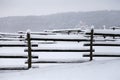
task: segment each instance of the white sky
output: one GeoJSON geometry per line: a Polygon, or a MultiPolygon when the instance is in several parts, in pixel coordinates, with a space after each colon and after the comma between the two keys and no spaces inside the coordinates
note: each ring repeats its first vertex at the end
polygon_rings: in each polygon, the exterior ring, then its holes
{"type": "Polygon", "coordinates": [[[33,15],[44,15],[56,13],[67,12],[76,11],[74,12],[83,11],[89,11],[104,10],[120,10],[120,0],[0,0],[0,17],[13,16],[18,16],[33,15]]]}

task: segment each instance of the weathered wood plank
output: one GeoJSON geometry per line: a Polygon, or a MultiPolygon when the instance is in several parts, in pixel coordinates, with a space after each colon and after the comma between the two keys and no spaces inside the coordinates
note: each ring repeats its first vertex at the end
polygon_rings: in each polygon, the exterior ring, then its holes
{"type": "Polygon", "coordinates": [[[92,52],[93,48],[93,45],[92,47],[93,43],[93,37],[94,31],[95,30],[91,29],[91,34],[90,45],[91,43],[90,48],[90,61],[94,60],[93,59],[93,55],[92,57],[93,54],[93,50],[92,52]]]}
{"type": "MultiPolygon", "coordinates": [[[[106,29],[105,30],[99,29],[95,29],[94,31],[94,35],[98,35],[109,36],[120,36],[120,30],[116,30],[106,29]]],[[[90,35],[92,33],[90,31],[86,31],[86,35],[90,35]]]]}
{"type": "MultiPolygon", "coordinates": [[[[30,51],[35,52],[90,52],[90,49],[33,49],[30,51]]],[[[28,52],[28,50],[26,49],[23,51],[28,52]]],[[[93,52],[95,51],[93,50],[92,50],[93,52]]]]}
{"type": "Polygon", "coordinates": [[[2,67],[4,68],[0,67],[0,70],[28,70],[28,68],[26,67],[2,67]]]}
{"type": "Polygon", "coordinates": [[[59,39],[55,38],[31,38],[31,40],[38,40],[51,41],[78,41],[76,42],[85,41],[91,41],[88,39],[61,39],[57,38],[59,39]]]}
{"type": "MultiPolygon", "coordinates": [[[[13,55],[0,55],[0,58],[7,58],[18,59],[18,58],[23,59],[24,58],[28,58],[28,56],[24,56],[20,55],[21,56],[13,55]]],[[[38,56],[32,56],[32,58],[38,58],[38,56]]]]}
{"type": "MultiPolygon", "coordinates": [[[[91,56],[96,57],[120,57],[120,55],[107,54],[94,54],[91,56]]],[[[88,54],[84,54],[83,57],[90,57],[90,55],[88,54]]]]}
{"type": "MultiPolygon", "coordinates": [[[[43,63],[80,63],[87,62],[89,60],[85,60],[73,61],[49,61],[51,60],[45,61],[38,60],[36,61],[32,61],[32,64],[43,63]]],[[[26,65],[28,62],[25,62],[26,65]]]]}
{"type": "MultiPolygon", "coordinates": [[[[109,36],[114,36],[118,37],[116,36],[120,37],[120,34],[114,34],[110,33],[112,34],[108,33],[110,34],[106,33],[94,33],[94,35],[98,35],[109,36]]],[[[86,33],[86,35],[90,35],[92,33],[86,33]]]]}
{"type": "MultiPolygon", "coordinates": [[[[0,47],[27,47],[27,44],[0,44],[0,47]]],[[[34,47],[38,47],[38,44],[33,44],[30,46],[34,47]]]]}
{"type": "Polygon", "coordinates": [[[31,42],[30,37],[31,39],[30,32],[28,32],[27,35],[27,39],[28,51],[28,68],[31,68],[32,66],[32,62],[31,64],[32,59],[32,55],[31,48],[31,42]]]}
{"type": "MultiPolygon", "coordinates": [[[[117,47],[118,46],[119,48],[120,44],[119,43],[117,44],[108,43],[104,42],[105,43],[93,43],[92,46],[116,46],[117,47]]],[[[92,44],[89,43],[85,43],[84,46],[90,46],[92,44]]]]}

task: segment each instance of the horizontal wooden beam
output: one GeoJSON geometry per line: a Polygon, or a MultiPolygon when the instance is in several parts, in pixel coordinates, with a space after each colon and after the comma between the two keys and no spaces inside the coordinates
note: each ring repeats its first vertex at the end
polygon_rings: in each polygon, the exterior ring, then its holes
{"type": "MultiPolygon", "coordinates": [[[[80,49],[82,50],[70,49],[63,49],[65,50],[61,49],[33,49],[30,51],[35,52],[90,52],[90,49],[82,49],[84,50],[80,49]]],[[[28,52],[28,50],[26,49],[23,51],[28,52]]],[[[95,51],[93,50],[92,50],[93,52],[95,51]]]]}
{"type": "MultiPolygon", "coordinates": [[[[0,55],[0,58],[14,58],[12,59],[18,58],[22,58],[20,59],[24,58],[28,58],[28,56],[22,56],[10,55],[0,55]]],[[[38,58],[38,56],[32,56],[32,58],[38,58]]]]}
{"type": "Polygon", "coordinates": [[[59,39],[55,38],[57,39],[51,38],[31,38],[31,40],[38,40],[51,41],[79,41],[77,42],[82,41],[91,41],[88,39],[61,39],[57,38],[59,39]]]}
{"type": "Polygon", "coordinates": [[[28,70],[28,68],[26,67],[2,67],[4,68],[0,67],[0,70],[28,70]]]}
{"type": "Polygon", "coordinates": [[[106,41],[117,41],[114,39],[95,39],[92,41],[103,41],[101,42],[106,41]]]}
{"type": "Polygon", "coordinates": [[[0,38],[0,41],[25,41],[25,39],[22,39],[18,38],[20,39],[14,38],[0,38]]]}
{"type": "MultiPolygon", "coordinates": [[[[0,44],[0,47],[27,47],[27,44],[0,44]]],[[[33,44],[30,46],[34,47],[38,47],[38,45],[37,44],[33,44]]]]}
{"type": "MultiPolygon", "coordinates": [[[[113,36],[120,37],[120,34],[116,34],[108,33],[96,33],[98,32],[94,33],[94,35],[98,35],[107,36],[113,36]]],[[[86,35],[90,35],[92,33],[86,33],[86,35]]]]}
{"type": "MultiPolygon", "coordinates": [[[[42,61],[38,60],[40,61],[32,61],[32,65],[34,62],[34,64],[41,63],[80,63],[87,62],[85,60],[83,61],[84,60],[78,61],[42,61]]],[[[28,62],[25,62],[26,65],[28,62]]]]}
{"type": "MultiPolygon", "coordinates": [[[[108,44],[104,43],[93,43],[92,46],[120,46],[120,44],[112,44],[108,43],[110,44],[106,43],[108,44]]],[[[90,43],[86,43],[86,44],[83,45],[85,46],[90,46],[91,44],[90,43]]]]}
{"type": "MultiPolygon", "coordinates": [[[[38,40],[39,42],[39,40],[43,41],[41,40],[46,41],[70,41],[73,42],[71,41],[76,42],[83,42],[81,41],[85,42],[89,42],[91,40],[89,39],[52,39],[40,38],[31,38],[31,40],[38,40]]],[[[101,39],[97,40],[99,39],[95,39],[92,41],[116,41],[113,39],[110,40],[110,39],[103,40],[105,39],[101,39]]]]}
{"type": "MultiPolygon", "coordinates": [[[[96,57],[120,57],[120,55],[116,55],[108,54],[94,54],[91,56],[96,57]]],[[[84,54],[83,57],[90,57],[90,55],[88,54],[84,54]]]]}

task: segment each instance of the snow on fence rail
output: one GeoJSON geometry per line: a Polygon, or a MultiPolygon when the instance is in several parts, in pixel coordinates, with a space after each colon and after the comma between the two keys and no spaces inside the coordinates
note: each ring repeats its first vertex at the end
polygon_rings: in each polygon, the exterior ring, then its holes
{"type": "Polygon", "coordinates": [[[39,40],[43,41],[41,40],[48,41],[78,41],[76,42],[85,41],[89,41],[91,40],[83,36],[79,35],[49,35],[43,36],[45,35],[38,35],[40,36],[36,35],[31,35],[31,38],[29,39],[34,40],[39,40]]]}
{"type": "MultiPolygon", "coordinates": [[[[29,32],[33,35],[57,35],[55,33],[49,32],[29,32]]],[[[18,31],[18,34],[26,34],[26,32],[24,31],[18,31]]]]}
{"type": "MultiPolygon", "coordinates": [[[[35,63],[33,64],[40,63],[81,63],[89,61],[87,60],[73,60],[75,61],[71,60],[60,60],[62,61],[58,60],[32,60],[32,64],[35,63]]],[[[28,64],[28,61],[24,62],[27,64],[28,64]]]]}
{"type": "MultiPolygon", "coordinates": [[[[120,31],[116,30],[112,31],[114,30],[95,30],[94,32],[94,29],[90,29],[92,30],[85,33],[88,35],[90,35],[89,37],[91,38],[87,38],[80,35],[74,36],[76,35],[45,35],[47,36],[39,35],[32,35],[32,34],[28,32],[27,35],[26,39],[25,39],[27,43],[23,44],[26,46],[27,44],[27,49],[25,49],[25,52],[28,52],[28,57],[27,55],[28,61],[25,63],[28,63],[28,69],[32,67],[32,58],[36,56],[32,56],[32,52],[90,52],[90,54],[84,54],[83,57],[90,57],[90,61],[93,60],[93,57],[119,57],[120,55],[116,55],[110,54],[109,55],[103,54],[105,55],[101,54],[93,54],[94,51],[93,46],[96,46],[94,45],[99,46],[120,46],[120,44],[114,43],[113,42],[107,43],[104,42],[103,44],[103,42],[99,43],[100,42],[96,42],[94,41],[99,41],[101,40],[96,40],[94,39],[94,35],[111,36],[120,36],[120,31]],[[47,41],[45,40],[52,41],[88,41],[91,43],[86,43],[83,45],[87,46],[91,46],[88,48],[84,48],[82,49],[83,48],[75,49],[55,49],[55,48],[53,49],[49,48],[51,49],[44,48],[46,49],[40,48],[31,48],[33,47],[32,45],[32,41],[38,41],[36,40],[40,40],[47,41]]],[[[56,63],[58,62],[52,61],[48,61],[49,64],[50,63],[56,63]]],[[[47,63],[47,61],[42,61],[43,62],[47,63]]],[[[40,61],[35,62],[37,63],[40,62],[40,61]]],[[[106,40],[102,40],[100,41],[104,41],[106,40]]],[[[63,63],[65,62],[60,62],[63,63]]],[[[110,39],[109,41],[111,41],[110,39]]],[[[12,57],[14,57],[13,55],[12,57]]]]}
{"type": "Polygon", "coordinates": [[[25,34],[12,33],[4,33],[0,32],[0,38],[4,38],[2,37],[7,38],[24,38],[25,36],[25,34]]]}
{"type": "MultiPolygon", "coordinates": [[[[78,49],[44,49],[36,48],[32,48],[31,51],[34,52],[90,52],[90,49],[89,48],[85,48],[81,49],[82,48],[78,49]]],[[[28,49],[25,49],[25,52],[28,52],[28,49]]],[[[92,50],[93,52],[95,51],[93,50],[92,50]]]]}
{"type": "MultiPolygon", "coordinates": [[[[111,54],[93,54],[92,57],[120,57],[120,55],[118,53],[117,55],[111,54]]],[[[87,54],[84,54],[83,57],[89,57],[91,55],[87,54]]]]}
{"type": "MultiPolygon", "coordinates": [[[[0,47],[28,47],[27,42],[26,44],[27,40],[26,42],[24,38],[24,41],[19,40],[21,41],[15,39],[20,39],[17,37],[13,37],[15,38],[11,37],[10,38],[8,34],[4,34],[8,36],[6,37],[9,37],[9,40],[8,38],[5,40],[3,40],[3,36],[1,39],[0,37],[0,47]]],[[[14,50],[13,49],[13,53],[9,54],[5,52],[6,53],[0,53],[0,58],[4,59],[2,58],[6,59],[10,58],[11,59],[28,59],[28,55],[26,53],[22,54],[24,53],[19,54],[15,53],[17,54],[14,54],[14,50]]],[[[25,70],[29,68],[27,67],[21,67],[23,66],[19,67],[21,66],[17,67],[13,66],[15,67],[11,67],[7,66],[9,67],[5,67],[1,68],[0,66],[0,70],[25,70]]],[[[32,43],[31,42],[31,46],[34,47],[38,47],[38,44],[32,43]]],[[[31,55],[31,58],[37,59],[38,57],[39,56],[33,55],[31,55]]],[[[16,36],[16,35],[17,34],[13,35],[16,36]]],[[[11,34],[9,35],[11,36],[11,34]]]]}
{"type": "MultiPolygon", "coordinates": [[[[88,35],[94,35],[92,36],[97,35],[98,35],[102,36],[100,35],[105,36],[112,36],[117,37],[115,36],[120,36],[120,30],[110,30],[104,29],[106,30],[93,30],[93,32],[91,31],[92,32],[89,31],[85,33],[88,35]]],[[[90,43],[85,43],[84,46],[112,46],[110,47],[114,46],[118,46],[119,47],[120,46],[119,42],[113,42],[109,41],[111,42],[93,42],[92,44],[90,43]]],[[[96,57],[120,57],[120,54],[113,54],[113,53],[111,54],[107,53],[109,54],[104,54],[98,53],[97,55],[95,51],[94,54],[90,55],[91,54],[84,54],[83,57],[91,57],[89,56],[96,57]]]]}
{"type": "MultiPolygon", "coordinates": [[[[6,58],[19,59],[17,58],[21,59],[28,58],[28,55],[26,54],[15,54],[13,53],[9,54],[5,53],[1,54],[0,52],[0,58],[6,58]]],[[[32,55],[32,58],[36,58],[35,59],[39,57],[36,55],[32,55]]]]}
{"type": "Polygon", "coordinates": [[[8,38],[0,38],[0,41],[25,41],[25,38],[10,38],[6,37],[8,38]]]}
{"type": "MultiPolygon", "coordinates": [[[[27,44],[23,41],[0,41],[0,47],[27,47],[27,44]]],[[[32,43],[32,45],[30,46],[34,47],[38,47],[38,44],[32,43]]]]}
{"type": "MultiPolygon", "coordinates": [[[[25,52],[28,52],[28,57],[29,55],[28,60],[28,68],[31,68],[32,64],[32,59],[31,58],[32,52],[90,52],[90,56],[91,54],[90,59],[91,61],[92,59],[92,54],[94,51],[93,47],[91,45],[89,49],[45,49],[35,48],[31,48],[31,41],[34,40],[42,40],[40,39],[44,40],[48,39],[46,40],[49,40],[49,38],[53,37],[52,38],[51,40],[53,41],[57,40],[58,41],[71,41],[69,40],[74,41],[75,41],[74,37],[75,38],[78,40],[77,41],[79,40],[80,42],[81,38],[84,38],[80,36],[78,38],[78,34],[77,37],[77,39],[76,37],[76,36],[72,37],[74,36],[70,37],[72,36],[65,37],[67,36],[65,35],[66,36],[62,35],[55,36],[57,35],[51,35],[47,37],[47,36],[40,36],[42,37],[38,36],[34,36],[30,35],[29,31],[27,34],[27,39],[26,39],[28,43],[27,42],[28,46],[28,49],[25,49],[25,52]],[[46,37],[46,39],[44,38],[46,37]],[[66,40],[63,40],[64,39],[66,40]]],[[[91,39],[89,39],[89,40],[92,45],[93,39],[93,35],[91,35],[91,39]]],[[[87,38],[86,40],[88,40],[87,38]]],[[[48,62],[49,64],[49,61],[48,62]]]]}
{"type": "MultiPolygon", "coordinates": [[[[120,47],[120,42],[93,42],[93,45],[91,46],[113,46],[118,47],[116,46],[120,47]]],[[[84,46],[90,46],[92,44],[88,43],[85,43],[84,46]]]]}
{"type": "MultiPolygon", "coordinates": [[[[102,30],[104,29],[95,29],[94,31],[94,35],[98,35],[107,36],[120,36],[120,30],[116,30],[106,29],[102,30]]],[[[90,29],[89,31],[88,29],[85,33],[88,35],[92,34],[91,33],[90,29]]]]}
{"type": "MultiPolygon", "coordinates": [[[[10,35],[8,34],[4,34],[6,35],[2,34],[3,35],[5,36],[1,38],[0,38],[1,40],[0,47],[28,47],[27,52],[28,52],[28,56],[20,55],[0,55],[0,58],[13,58],[11,59],[20,58],[28,58],[28,69],[32,67],[31,62],[32,64],[32,58],[38,58],[38,56],[36,56],[32,55],[32,51],[38,52],[39,51],[55,52],[88,52],[93,51],[95,50],[85,49],[38,49],[34,50],[30,48],[38,45],[37,44],[33,44],[31,41],[31,40],[35,40],[37,39],[33,39],[34,38],[38,38],[40,40],[50,40],[50,39],[51,38],[52,38],[51,40],[54,41],[57,41],[55,40],[60,41],[88,41],[88,38],[87,40],[84,36],[84,38],[81,36],[77,37],[79,36],[68,36],[60,35],[54,36],[56,35],[52,35],[46,36],[48,35],[44,36],[40,35],[39,36],[31,35],[34,37],[32,38],[30,36],[31,36],[30,33],[27,33],[27,35],[26,40],[24,36],[23,40],[18,41],[20,40],[18,39],[21,37],[17,37],[21,34],[17,35],[16,33],[15,35],[11,34],[10,35]],[[8,37],[11,36],[13,37],[8,37]],[[80,38],[82,39],[79,39],[80,38]],[[2,41],[3,40],[5,41],[2,41]]],[[[17,69],[19,68],[15,68],[13,69],[17,69]]],[[[8,67],[7,70],[9,69],[8,67]]],[[[11,68],[10,69],[11,71],[11,68]]]]}
{"type": "Polygon", "coordinates": [[[65,33],[69,34],[73,32],[78,32],[76,33],[83,32],[85,31],[81,30],[81,28],[76,28],[74,29],[64,29],[52,30],[48,30],[44,32],[46,32],[59,33],[65,33]]]}

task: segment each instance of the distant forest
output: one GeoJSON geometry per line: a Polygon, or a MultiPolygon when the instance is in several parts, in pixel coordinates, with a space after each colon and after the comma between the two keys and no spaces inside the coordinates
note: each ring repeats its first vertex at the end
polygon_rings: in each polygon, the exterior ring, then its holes
{"type": "Polygon", "coordinates": [[[61,13],[49,15],[37,16],[20,16],[8,17],[0,18],[0,31],[3,32],[15,32],[24,30],[25,31],[27,29],[31,29],[31,31],[38,31],[54,29],[59,29],[76,28],[80,28],[81,25],[88,25],[89,28],[92,24],[93,26],[94,24],[95,28],[102,28],[103,25],[106,25],[107,28],[112,26],[116,26],[120,27],[120,11],[92,11],[90,12],[75,12],[61,13]]]}

